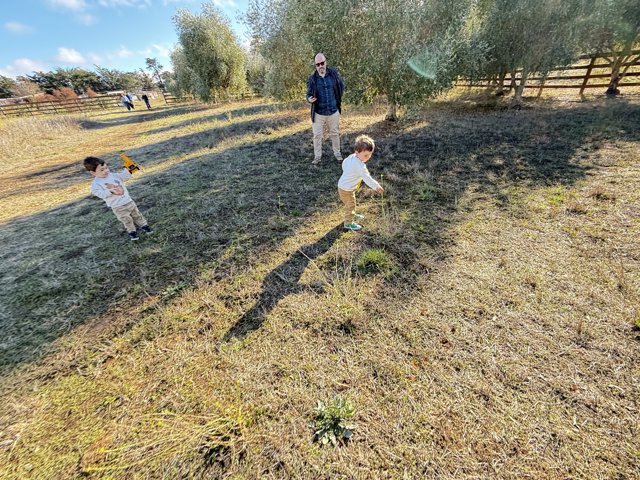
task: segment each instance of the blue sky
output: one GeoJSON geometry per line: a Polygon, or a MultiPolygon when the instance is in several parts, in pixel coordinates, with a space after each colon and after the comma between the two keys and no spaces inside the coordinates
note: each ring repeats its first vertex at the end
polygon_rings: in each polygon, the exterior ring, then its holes
{"type": "MultiPolygon", "coordinates": [[[[31,74],[34,70],[48,71],[59,67],[68,68],[79,67],[93,70],[95,65],[129,71],[145,67],[145,57],[155,57],[166,69],[170,69],[169,52],[178,41],[171,18],[177,9],[184,8],[196,12],[201,10],[202,1],[198,0],[10,0],[1,3],[0,13],[0,74],[14,78],[19,75],[31,74]]],[[[248,44],[246,28],[237,18],[246,11],[248,0],[212,0],[230,20],[233,28],[241,43],[248,44]]]]}

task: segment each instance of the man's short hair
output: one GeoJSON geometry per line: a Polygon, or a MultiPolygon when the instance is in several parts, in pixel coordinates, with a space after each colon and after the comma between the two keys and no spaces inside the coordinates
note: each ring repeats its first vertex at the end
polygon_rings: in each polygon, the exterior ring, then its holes
{"type": "Polygon", "coordinates": [[[91,172],[95,172],[99,165],[105,165],[105,161],[97,157],[93,157],[89,156],[84,159],[83,164],[86,170],[90,171],[91,172]]]}
{"type": "Polygon", "coordinates": [[[374,140],[370,137],[366,135],[361,135],[356,138],[355,143],[355,152],[369,151],[373,152],[375,148],[375,144],[374,140]]]}

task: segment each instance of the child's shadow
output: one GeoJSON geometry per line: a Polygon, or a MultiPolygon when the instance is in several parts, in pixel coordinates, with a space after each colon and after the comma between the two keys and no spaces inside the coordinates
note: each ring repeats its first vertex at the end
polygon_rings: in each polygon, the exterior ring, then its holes
{"type": "Polygon", "coordinates": [[[260,328],[267,314],[276,306],[279,301],[288,295],[299,292],[303,287],[298,284],[300,278],[310,262],[329,250],[333,244],[340,236],[342,232],[342,224],[330,230],[314,244],[304,246],[294,253],[288,259],[266,275],[262,285],[262,291],[258,300],[253,307],[244,314],[224,335],[223,342],[228,342],[234,339],[242,340],[251,332],[260,328]]]}

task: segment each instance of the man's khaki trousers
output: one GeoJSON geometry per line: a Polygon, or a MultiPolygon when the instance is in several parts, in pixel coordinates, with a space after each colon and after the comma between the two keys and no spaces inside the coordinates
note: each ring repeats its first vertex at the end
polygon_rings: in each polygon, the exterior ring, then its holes
{"type": "Polygon", "coordinates": [[[333,153],[335,157],[341,157],[339,129],[340,112],[336,112],[330,116],[320,115],[316,113],[312,124],[314,153],[314,159],[320,159],[322,156],[322,143],[325,126],[327,126],[332,144],[333,153]]]}

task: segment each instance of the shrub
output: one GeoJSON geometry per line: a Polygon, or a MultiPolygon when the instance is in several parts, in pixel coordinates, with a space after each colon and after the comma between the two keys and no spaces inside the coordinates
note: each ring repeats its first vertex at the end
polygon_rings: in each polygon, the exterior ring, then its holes
{"type": "Polygon", "coordinates": [[[348,400],[336,395],[332,400],[325,402],[319,400],[315,412],[315,429],[314,440],[320,441],[324,446],[330,442],[336,447],[339,441],[345,443],[351,438],[355,425],[350,422],[355,410],[353,404],[348,400]]]}
{"type": "Polygon", "coordinates": [[[393,264],[388,254],[382,249],[373,248],[363,251],[360,255],[357,262],[357,269],[365,273],[380,273],[387,274],[391,272],[393,268],[393,264]]]}

